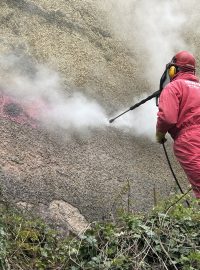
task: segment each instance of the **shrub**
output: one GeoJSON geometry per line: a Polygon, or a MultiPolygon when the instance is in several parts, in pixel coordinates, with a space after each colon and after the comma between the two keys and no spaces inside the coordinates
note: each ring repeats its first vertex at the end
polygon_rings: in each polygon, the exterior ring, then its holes
{"type": "Polygon", "coordinates": [[[180,198],[176,197],[163,205],[156,208],[149,215],[139,216],[124,213],[117,223],[96,224],[81,237],[81,240],[74,239],[69,246],[70,265],[69,269],[78,270],[82,269],[86,270],[99,269],[106,270],[110,269],[115,270],[131,270],[136,269],[140,270],[157,269],[172,269],[195,270],[200,269],[200,213],[196,200],[190,201],[191,207],[186,207],[184,202],[175,204],[173,203],[180,198]]]}
{"type": "Polygon", "coordinates": [[[38,217],[38,219],[25,215],[19,210],[11,206],[6,206],[1,203],[0,218],[0,256],[1,268],[6,270],[10,269],[15,270],[15,269],[26,270],[37,269],[41,270],[45,269],[60,269],[59,267],[65,265],[66,259],[65,253],[63,249],[64,245],[62,240],[57,232],[53,230],[46,225],[38,217]]]}
{"type": "Polygon", "coordinates": [[[189,198],[190,202],[190,207],[186,207],[184,202],[180,201],[180,197],[176,197],[155,208],[151,213],[143,215],[135,215],[126,213],[122,213],[114,222],[94,223],[91,226],[83,235],[79,236],[60,237],[59,232],[54,231],[38,219],[28,217],[15,208],[2,204],[0,212],[0,269],[25,270],[62,270],[134,270],[163,270],[161,269],[170,270],[174,269],[183,270],[200,270],[200,214],[198,202],[189,198]]]}

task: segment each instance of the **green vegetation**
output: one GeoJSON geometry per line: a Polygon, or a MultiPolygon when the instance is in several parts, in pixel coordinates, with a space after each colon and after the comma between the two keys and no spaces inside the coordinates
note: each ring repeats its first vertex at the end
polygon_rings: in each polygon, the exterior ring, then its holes
{"type": "Polygon", "coordinates": [[[91,228],[86,231],[84,235],[77,237],[73,236],[61,237],[58,232],[54,231],[39,220],[29,218],[21,212],[4,203],[1,204],[0,217],[0,269],[25,270],[58,270],[62,269],[67,270],[129,270],[160,270],[165,269],[171,270],[175,269],[190,270],[196,270],[200,269],[200,214],[198,202],[190,198],[190,207],[188,208],[184,201],[177,196],[157,207],[149,215],[135,215],[126,213],[122,213],[118,219],[112,222],[98,223],[91,224],[91,228]]]}

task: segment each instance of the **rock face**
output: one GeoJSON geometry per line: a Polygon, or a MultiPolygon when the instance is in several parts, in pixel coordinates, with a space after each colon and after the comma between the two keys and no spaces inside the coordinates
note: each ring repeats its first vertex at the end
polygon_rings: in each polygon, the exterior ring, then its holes
{"type": "MultiPolygon", "coordinates": [[[[78,211],[60,212],[59,216],[69,222],[67,216],[73,212],[78,221],[80,213],[89,221],[105,218],[109,218],[110,214],[122,207],[126,209],[131,206],[132,211],[146,211],[153,206],[155,199],[155,192],[158,199],[168,196],[170,191],[174,189],[174,183],[164,157],[161,147],[143,138],[138,138],[109,127],[100,131],[95,131],[88,137],[83,137],[76,134],[70,139],[66,138],[64,133],[55,132],[51,133],[43,128],[39,129],[2,117],[0,121],[1,130],[0,135],[0,183],[3,195],[17,203],[22,202],[36,205],[40,203],[54,208],[59,206],[57,202],[61,201],[60,207],[66,202],[78,211]]],[[[51,68],[58,70],[71,90],[78,89],[89,96],[98,100],[112,115],[119,106],[124,107],[129,106],[134,96],[139,94],[139,89],[148,89],[148,84],[142,77],[137,53],[133,54],[120,42],[116,40],[103,15],[95,6],[95,1],[33,0],[1,0],[0,5],[1,28],[0,51],[1,55],[13,53],[30,57],[37,63],[44,63],[51,68]]],[[[185,177],[172,156],[172,160],[182,182],[186,183],[185,177]]],[[[171,147],[169,142],[169,150],[171,154],[171,147]]]]}
{"type": "Polygon", "coordinates": [[[21,201],[20,201],[16,204],[18,208],[19,208],[24,211],[28,211],[33,214],[37,213],[39,211],[43,218],[45,218],[49,223],[54,224],[55,229],[59,229],[62,234],[68,234],[72,232],[77,235],[78,234],[83,234],[90,226],[88,222],[85,219],[80,213],[79,210],[66,202],[58,200],[54,200],[56,201],[52,201],[49,205],[46,205],[41,203],[37,203],[37,205],[32,204],[21,201]]]}
{"type": "Polygon", "coordinates": [[[52,218],[54,220],[61,222],[66,225],[67,225],[68,229],[76,234],[81,233],[83,233],[88,227],[89,229],[89,225],[85,219],[76,208],[65,202],[61,201],[52,201],[49,207],[49,211],[52,218]]]}

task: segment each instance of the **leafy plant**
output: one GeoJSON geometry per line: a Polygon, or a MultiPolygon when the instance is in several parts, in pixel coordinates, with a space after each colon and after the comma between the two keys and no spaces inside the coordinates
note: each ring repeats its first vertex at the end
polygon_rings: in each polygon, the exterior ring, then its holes
{"type": "Polygon", "coordinates": [[[124,212],[114,221],[101,223],[93,223],[87,231],[82,235],[78,237],[74,236],[61,237],[58,232],[53,230],[46,225],[39,219],[32,218],[19,211],[12,206],[2,203],[0,209],[0,269],[5,270],[11,269],[16,270],[80,270],[151,270],[196,270],[200,269],[200,214],[198,201],[192,199],[188,196],[190,203],[190,207],[186,207],[185,199],[180,196],[176,196],[170,200],[160,204],[148,214],[142,215],[136,215],[124,212]]]}
{"type": "Polygon", "coordinates": [[[70,263],[71,269],[81,270],[100,269],[104,270],[111,269],[113,270],[124,269],[130,270],[135,269],[141,270],[146,269],[181,269],[185,270],[192,269],[200,269],[200,212],[198,209],[197,201],[191,199],[190,208],[186,207],[184,202],[175,203],[180,197],[176,197],[153,210],[149,215],[139,216],[124,213],[120,218],[117,223],[96,224],[89,230],[85,234],[80,240],[74,239],[69,246],[70,263]]]}

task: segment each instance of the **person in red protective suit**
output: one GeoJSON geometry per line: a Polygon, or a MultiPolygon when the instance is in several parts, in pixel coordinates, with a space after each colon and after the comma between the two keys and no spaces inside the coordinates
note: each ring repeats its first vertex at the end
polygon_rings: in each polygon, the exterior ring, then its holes
{"type": "Polygon", "coordinates": [[[200,85],[199,80],[195,75],[195,59],[193,55],[186,51],[181,51],[174,56],[172,60],[167,66],[168,72],[170,79],[170,83],[167,84],[161,93],[159,101],[159,110],[157,115],[156,138],[159,143],[163,143],[166,141],[165,134],[168,132],[174,140],[174,145],[173,147],[175,155],[185,172],[192,186],[195,196],[200,199],[200,85]]]}

